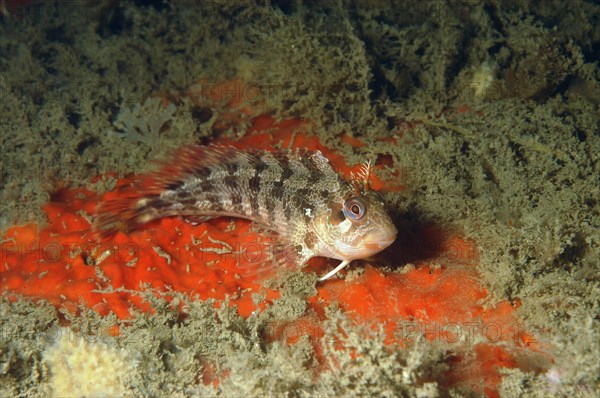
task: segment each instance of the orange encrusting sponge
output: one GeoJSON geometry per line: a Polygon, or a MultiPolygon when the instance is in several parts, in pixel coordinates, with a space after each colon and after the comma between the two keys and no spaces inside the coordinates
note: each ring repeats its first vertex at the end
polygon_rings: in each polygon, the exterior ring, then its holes
{"type": "MultiPolygon", "coordinates": [[[[203,300],[214,298],[219,306],[227,296],[243,317],[279,298],[279,291],[263,288],[254,273],[262,237],[251,229],[248,221],[222,218],[195,225],[178,218],[166,218],[152,222],[128,234],[120,232],[99,243],[94,239],[87,216],[93,214],[97,204],[106,198],[118,195],[118,191],[105,194],[104,198],[86,189],[62,189],[55,194],[51,203],[44,206],[49,223],[43,229],[34,224],[12,227],[3,236],[0,254],[1,292],[16,300],[20,295],[47,300],[75,312],[80,303],[102,314],[113,312],[121,319],[128,319],[137,311],[153,311],[138,293],[148,287],[161,291],[178,291],[203,300]],[[258,305],[252,300],[252,293],[261,293],[267,299],[258,305]]],[[[323,334],[322,324],[327,306],[336,304],[357,323],[384,328],[388,345],[397,349],[408,344],[421,332],[430,340],[440,339],[458,345],[465,339],[478,340],[472,361],[464,360],[466,353],[452,355],[452,365],[441,384],[471,386],[474,391],[481,391],[481,382],[487,395],[494,396],[500,377],[499,369],[516,367],[522,351],[534,348],[531,336],[520,330],[511,305],[504,303],[486,310],[481,303],[487,294],[477,281],[475,245],[455,235],[445,240],[434,261],[442,266],[434,268],[423,260],[413,261],[415,268],[405,273],[385,272],[368,266],[362,274],[349,280],[331,280],[318,285],[318,294],[309,299],[310,312],[298,320],[275,325],[269,337],[293,344],[306,332],[310,335],[319,355],[323,355],[319,342],[323,334]]],[[[243,139],[236,142],[217,140],[218,144],[228,144],[243,148],[300,147],[322,151],[339,171],[347,176],[356,168],[348,167],[341,156],[322,146],[317,137],[306,135],[311,123],[297,119],[278,122],[266,115],[253,118],[253,126],[243,139]]],[[[372,186],[376,189],[400,190],[402,185],[374,179],[372,186]]],[[[386,159],[380,167],[390,167],[390,160],[386,159]]],[[[323,273],[312,264],[309,269],[323,273]]]]}

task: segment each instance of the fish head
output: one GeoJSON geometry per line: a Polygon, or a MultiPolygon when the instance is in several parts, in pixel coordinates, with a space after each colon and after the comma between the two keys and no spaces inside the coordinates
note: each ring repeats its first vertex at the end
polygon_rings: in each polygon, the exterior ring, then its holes
{"type": "Polygon", "coordinates": [[[343,260],[351,260],[367,258],[385,249],[395,241],[397,234],[397,229],[386,211],[382,196],[371,190],[364,192],[347,194],[339,200],[330,202],[328,207],[321,216],[315,218],[314,227],[319,238],[320,243],[318,256],[328,257],[343,260]]]}

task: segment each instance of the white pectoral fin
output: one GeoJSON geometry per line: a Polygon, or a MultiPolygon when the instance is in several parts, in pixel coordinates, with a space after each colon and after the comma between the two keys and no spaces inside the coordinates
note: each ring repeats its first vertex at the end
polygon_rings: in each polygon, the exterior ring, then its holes
{"type": "Polygon", "coordinates": [[[338,266],[328,273],[322,277],[317,280],[319,281],[323,281],[328,279],[347,266],[351,261],[352,260],[343,260],[338,266]]]}

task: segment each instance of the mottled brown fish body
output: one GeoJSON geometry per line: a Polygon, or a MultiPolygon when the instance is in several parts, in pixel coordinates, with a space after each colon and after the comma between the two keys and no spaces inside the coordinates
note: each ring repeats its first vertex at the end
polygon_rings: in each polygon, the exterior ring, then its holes
{"type": "MultiPolygon", "coordinates": [[[[172,162],[165,163],[155,172],[140,176],[131,186],[122,188],[123,192],[122,199],[106,202],[99,207],[96,228],[103,236],[119,230],[131,231],[152,220],[168,216],[178,216],[191,217],[199,221],[222,216],[240,217],[252,220],[279,234],[282,241],[297,247],[297,255],[302,262],[313,256],[322,254],[322,245],[330,246],[328,253],[346,237],[338,236],[340,232],[352,234],[354,239],[361,237],[378,226],[364,221],[354,223],[359,227],[363,224],[363,231],[349,230],[351,226],[344,215],[344,203],[354,195],[360,194],[357,187],[340,178],[320,151],[295,150],[267,151],[255,149],[243,151],[234,147],[193,145],[180,150],[175,154],[172,162]]],[[[381,218],[382,204],[375,198],[375,216],[381,218]]],[[[383,213],[384,227],[395,230],[387,214],[383,213]]],[[[340,254],[333,258],[347,259],[340,254]]],[[[365,203],[370,199],[363,195],[365,203]]]]}

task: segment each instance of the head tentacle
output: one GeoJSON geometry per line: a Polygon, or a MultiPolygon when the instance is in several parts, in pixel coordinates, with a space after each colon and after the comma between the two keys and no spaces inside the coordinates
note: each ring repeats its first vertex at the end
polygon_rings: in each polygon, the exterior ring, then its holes
{"type": "Polygon", "coordinates": [[[365,192],[371,190],[370,181],[372,173],[373,168],[371,159],[368,159],[361,167],[357,173],[351,172],[351,182],[354,188],[355,196],[365,192]]]}

